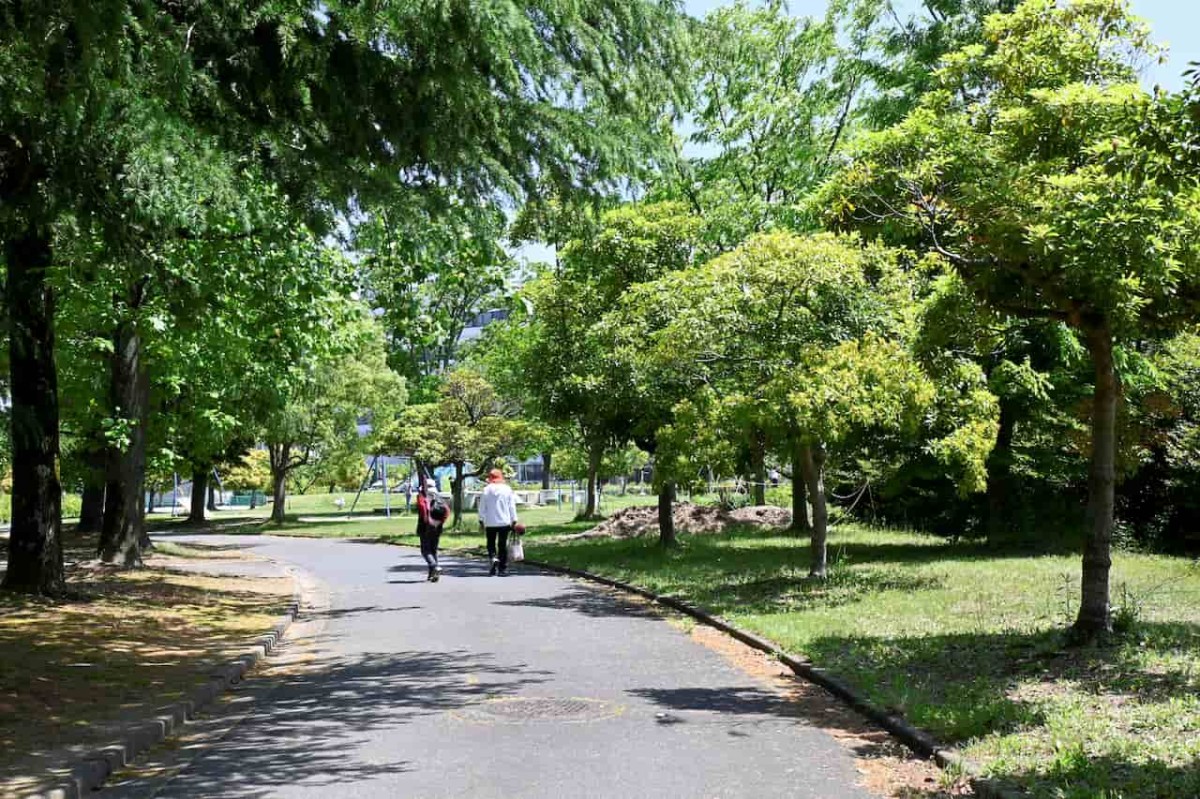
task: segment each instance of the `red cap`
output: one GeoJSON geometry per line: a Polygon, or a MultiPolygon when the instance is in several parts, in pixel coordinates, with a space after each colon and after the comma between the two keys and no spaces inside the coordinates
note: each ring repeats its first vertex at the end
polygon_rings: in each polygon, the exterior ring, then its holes
{"type": "Polygon", "coordinates": [[[499,469],[493,469],[488,472],[487,479],[488,482],[502,482],[504,479],[504,473],[499,469]]]}

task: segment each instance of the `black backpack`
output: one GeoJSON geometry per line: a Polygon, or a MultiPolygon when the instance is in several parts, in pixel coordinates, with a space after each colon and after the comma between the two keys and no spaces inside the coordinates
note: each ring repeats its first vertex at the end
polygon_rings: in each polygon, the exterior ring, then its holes
{"type": "Polygon", "coordinates": [[[448,516],[448,507],[438,495],[434,494],[428,497],[429,507],[428,515],[431,520],[438,522],[443,522],[448,516]]]}

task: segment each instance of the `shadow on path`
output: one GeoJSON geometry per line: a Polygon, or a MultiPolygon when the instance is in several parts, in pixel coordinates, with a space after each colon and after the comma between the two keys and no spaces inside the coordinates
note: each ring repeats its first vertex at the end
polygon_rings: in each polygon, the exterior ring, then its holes
{"type": "Polygon", "coordinates": [[[628,602],[614,596],[594,590],[574,588],[552,596],[513,600],[496,601],[492,604],[501,606],[538,608],[557,611],[568,610],[580,613],[593,618],[661,618],[661,613],[652,607],[628,602]]]}
{"type": "Polygon", "coordinates": [[[411,771],[412,764],[402,759],[364,757],[359,749],[383,739],[387,730],[410,723],[419,717],[449,711],[483,700],[511,695],[522,687],[543,682],[547,672],[530,669],[523,664],[499,665],[488,657],[464,651],[438,653],[409,651],[393,653],[368,653],[351,661],[327,660],[305,664],[306,673],[281,676],[270,697],[239,725],[236,733],[216,745],[171,782],[164,794],[171,796],[229,796],[259,798],[274,794],[280,784],[298,784],[309,787],[337,786],[411,771]],[[469,674],[486,675],[482,681],[465,679],[469,674]]]}

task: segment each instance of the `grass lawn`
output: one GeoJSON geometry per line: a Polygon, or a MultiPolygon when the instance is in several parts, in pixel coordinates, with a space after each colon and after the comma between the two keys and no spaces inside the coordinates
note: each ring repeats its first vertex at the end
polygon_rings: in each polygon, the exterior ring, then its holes
{"type": "MultiPolygon", "coordinates": [[[[0,596],[0,775],[44,775],[59,747],[95,747],[112,737],[108,722],[145,720],[158,707],[181,699],[206,680],[214,665],[229,661],[270,628],[292,599],[291,578],[218,577],[180,571],[181,560],[215,557],[226,560],[245,556],[169,544],[147,558],[146,569],[120,571],[89,561],[96,540],[68,537],[68,597],[56,600],[7,594],[0,596]]],[[[18,790],[17,784],[0,779],[0,794],[18,790]]]]}
{"type": "Polygon", "coordinates": [[[684,537],[679,551],[664,553],[652,539],[555,541],[532,538],[527,548],[531,556],[600,573],[683,598],[721,614],[838,673],[882,705],[892,707],[985,766],[989,773],[1040,797],[1200,797],[1200,563],[1159,556],[1117,554],[1114,566],[1114,601],[1131,630],[1109,646],[1076,650],[1066,648],[1061,631],[1073,620],[1079,588],[1079,557],[1072,554],[1035,554],[994,551],[983,545],[846,525],[831,536],[832,571],[829,581],[819,585],[807,580],[807,539],[751,532],[684,537]]]}

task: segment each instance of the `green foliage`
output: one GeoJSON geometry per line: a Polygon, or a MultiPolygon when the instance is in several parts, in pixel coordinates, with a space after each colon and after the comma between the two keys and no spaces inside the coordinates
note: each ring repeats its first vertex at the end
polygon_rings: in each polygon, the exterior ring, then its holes
{"type": "Polygon", "coordinates": [[[1060,7],[1045,0],[1033,0],[1010,15],[991,18],[985,29],[992,47],[972,46],[950,56],[940,74],[942,90],[928,94],[917,110],[891,130],[865,137],[852,164],[821,195],[829,218],[838,223],[915,238],[944,255],[975,291],[1003,312],[1060,318],[1079,328],[1099,314],[1120,337],[1171,329],[1200,290],[1200,267],[1194,247],[1198,197],[1194,176],[1181,186],[1169,163],[1172,155],[1139,145],[1137,132],[1161,101],[1134,83],[1136,59],[1152,52],[1145,27],[1125,15],[1121,0],[1082,0],[1060,7]]]}
{"type": "Polygon", "coordinates": [[[799,200],[827,174],[842,138],[848,133],[851,99],[861,84],[860,76],[844,74],[837,66],[838,44],[833,20],[793,17],[784,3],[774,0],[761,4],[742,2],[712,11],[699,26],[693,68],[696,84],[690,141],[716,153],[681,163],[677,189],[705,219],[709,241],[719,249],[733,248],[749,233],[777,227],[801,226],[799,200]]]}
{"type": "Polygon", "coordinates": [[[239,458],[233,461],[224,471],[222,475],[222,483],[226,489],[236,491],[270,491],[271,477],[271,472],[268,452],[264,449],[252,449],[239,458]]]}
{"type": "MultiPolygon", "coordinates": [[[[648,463],[649,455],[630,442],[622,447],[605,451],[596,476],[603,480],[609,480],[627,476],[648,463]]],[[[552,461],[554,474],[562,478],[573,480],[585,480],[588,475],[588,453],[578,446],[553,449],[552,461]]]]}
{"type": "Polygon", "coordinates": [[[803,237],[782,233],[756,236],[734,251],[705,264],[634,288],[608,323],[614,341],[613,358],[645,388],[637,400],[650,402],[660,386],[672,384],[677,403],[659,431],[668,448],[656,459],[656,468],[686,483],[695,480],[707,464],[728,475],[740,470],[741,443],[758,434],[783,461],[791,460],[793,444],[844,446],[846,458],[858,445],[877,446],[882,436],[920,437],[937,407],[954,420],[937,440],[925,439],[932,452],[957,466],[965,488],[976,489],[990,443],[978,434],[992,428],[994,411],[980,385],[973,390],[962,374],[946,384],[947,397],[965,389],[975,402],[937,403],[938,390],[902,344],[912,316],[913,284],[900,267],[899,252],[828,234],[803,237]]]}
{"type": "Polygon", "coordinates": [[[596,230],[585,239],[572,241],[565,249],[560,270],[543,274],[525,288],[523,295],[533,312],[522,332],[528,338],[514,364],[519,364],[521,379],[529,393],[529,408],[545,423],[570,430],[579,444],[590,451],[610,449],[639,434],[636,422],[649,407],[629,396],[629,371],[611,357],[611,343],[601,319],[632,286],[690,265],[700,231],[700,221],[679,203],[656,203],[629,207],[604,213],[596,230]]]}
{"type": "Polygon", "coordinates": [[[333,464],[381,450],[384,433],[406,403],[404,382],[386,366],[381,328],[364,307],[335,297],[328,298],[322,336],[312,336],[306,357],[295,362],[274,383],[261,387],[263,403],[258,436],[276,452],[274,468],[280,475],[302,466],[312,466],[319,475],[327,459],[333,464]],[[361,436],[357,427],[360,421],[371,425],[372,433],[361,436]]]}
{"type": "Polygon", "coordinates": [[[524,454],[529,445],[527,424],[514,417],[513,408],[505,404],[485,378],[476,372],[461,367],[446,375],[439,387],[437,402],[409,406],[396,423],[385,431],[384,446],[388,451],[411,456],[429,467],[470,464],[472,468],[466,475],[482,475],[504,456],[524,454]]]}
{"type": "Polygon", "coordinates": [[[448,368],[456,358],[460,334],[477,313],[497,306],[513,265],[501,246],[504,218],[499,209],[413,198],[374,211],[354,232],[354,248],[363,256],[359,264],[366,294],[382,309],[382,321],[388,332],[389,362],[412,386],[424,388],[427,395],[415,399],[433,399],[428,387],[436,384],[436,375],[448,368]]]}

